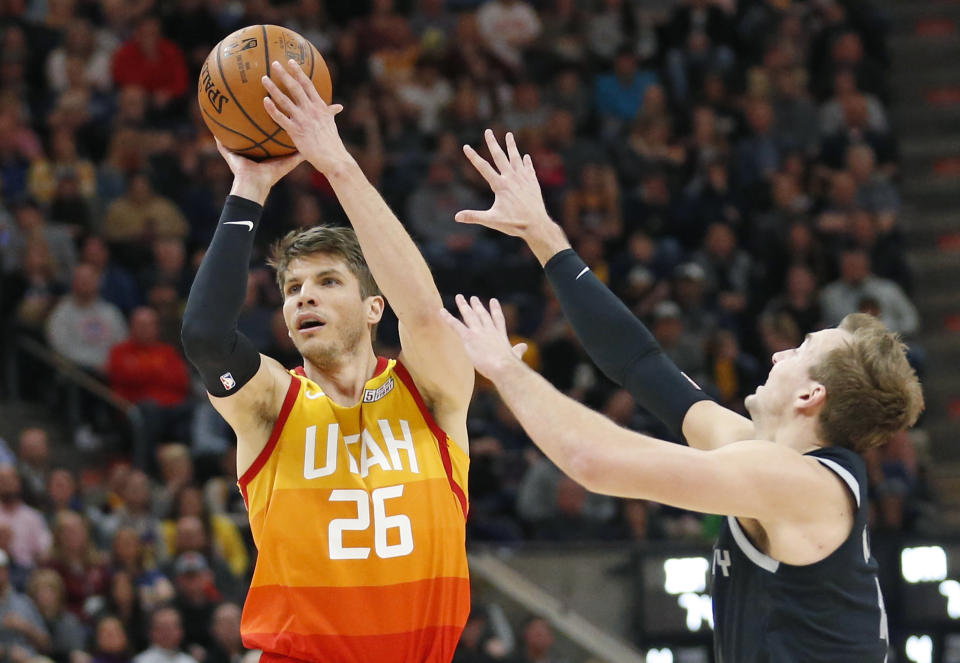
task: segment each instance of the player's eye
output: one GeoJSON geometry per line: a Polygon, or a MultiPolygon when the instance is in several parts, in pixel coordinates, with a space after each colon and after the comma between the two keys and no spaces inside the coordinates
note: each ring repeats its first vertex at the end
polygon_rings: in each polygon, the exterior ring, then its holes
{"type": "Polygon", "coordinates": [[[323,279],[322,284],[322,285],[326,286],[331,285],[338,285],[339,283],[340,282],[336,279],[331,277],[330,277],[323,279]]]}
{"type": "Polygon", "coordinates": [[[290,295],[294,294],[299,291],[300,288],[299,284],[295,284],[290,286],[287,288],[287,294],[290,295]]]}

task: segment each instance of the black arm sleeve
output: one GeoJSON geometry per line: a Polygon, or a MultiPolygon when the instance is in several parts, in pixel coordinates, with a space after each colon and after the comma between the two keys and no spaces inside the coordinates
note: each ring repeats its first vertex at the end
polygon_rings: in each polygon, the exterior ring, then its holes
{"type": "Polygon", "coordinates": [[[682,438],[682,425],[685,414],[694,403],[710,398],[667,357],[650,331],[593,273],[571,248],[552,256],[545,266],[545,272],[574,331],[593,361],[609,378],[626,389],[641,406],[648,410],[682,438]]]}
{"type": "Polygon", "coordinates": [[[262,205],[233,195],[227,197],[219,223],[190,290],[183,318],[181,337],[185,354],[199,372],[208,391],[215,396],[223,397],[234,393],[256,374],[260,365],[260,355],[249,339],[237,330],[237,323],[246,294],[249,266],[256,228],[262,213],[262,205]]]}

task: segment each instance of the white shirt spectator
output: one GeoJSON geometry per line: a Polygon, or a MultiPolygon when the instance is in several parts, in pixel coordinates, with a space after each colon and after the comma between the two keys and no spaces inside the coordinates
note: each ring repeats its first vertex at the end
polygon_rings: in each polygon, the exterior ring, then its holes
{"type": "Polygon", "coordinates": [[[480,34],[491,51],[508,66],[515,68],[522,64],[522,49],[534,41],[541,31],[541,22],[534,9],[528,4],[520,0],[492,0],[481,6],[477,13],[477,23],[480,34]]]}

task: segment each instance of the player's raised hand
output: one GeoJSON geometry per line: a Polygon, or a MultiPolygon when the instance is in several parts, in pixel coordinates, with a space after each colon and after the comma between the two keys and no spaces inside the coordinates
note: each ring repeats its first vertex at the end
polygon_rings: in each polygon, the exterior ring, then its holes
{"type": "Polygon", "coordinates": [[[215,139],[217,148],[223,158],[234,175],[234,183],[230,193],[263,204],[270,190],[274,184],[290,172],[304,160],[303,154],[297,152],[286,156],[270,158],[260,161],[254,161],[229,150],[223,146],[219,139],[215,139]]]}
{"type": "Polygon", "coordinates": [[[465,155],[490,186],[495,195],[494,203],[489,210],[462,210],[455,215],[455,221],[462,223],[483,225],[509,235],[523,238],[543,262],[559,250],[569,246],[561,230],[550,218],[547,212],[532,160],[529,154],[521,156],[512,133],[506,133],[506,151],[502,148],[491,130],[486,129],[484,136],[493,161],[493,166],[468,145],[463,146],[465,155]]]}
{"type": "Polygon", "coordinates": [[[445,309],[441,309],[441,315],[447,323],[460,337],[469,356],[477,371],[491,380],[499,371],[520,359],[527,348],[526,344],[521,343],[511,347],[507,334],[503,312],[497,299],[491,299],[489,312],[475,295],[468,303],[464,296],[457,294],[456,303],[461,314],[462,322],[445,309]]]}
{"type": "Polygon", "coordinates": [[[299,151],[316,169],[325,174],[329,174],[340,165],[351,162],[352,158],[343,143],[335,123],[335,116],[344,108],[339,104],[328,105],[320,96],[313,84],[296,61],[290,59],[284,65],[275,60],[271,65],[271,77],[263,76],[261,80],[269,95],[263,101],[265,110],[278,125],[286,131],[299,151]]]}

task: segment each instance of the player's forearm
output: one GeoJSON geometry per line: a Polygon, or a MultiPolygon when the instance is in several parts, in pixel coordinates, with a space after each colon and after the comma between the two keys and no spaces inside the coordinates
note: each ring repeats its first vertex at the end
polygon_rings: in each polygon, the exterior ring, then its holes
{"type": "Polygon", "coordinates": [[[340,167],[326,174],[356,233],[367,263],[377,283],[399,319],[409,325],[414,324],[418,316],[432,315],[441,305],[441,299],[429,268],[415,243],[376,189],[367,179],[354,160],[350,159],[340,167]]]}
{"type": "Polygon", "coordinates": [[[237,331],[237,323],[246,295],[249,266],[256,228],[262,213],[262,206],[250,199],[228,196],[216,231],[191,287],[183,317],[181,336],[185,354],[201,374],[208,391],[218,396],[226,396],[251,378],[259,368],[259,354],[248,339],[237,331]],[[228,373],[231,379],[225,382],[222,376],[228,373]]]}
{"type": "Polygon", "coordinates": [[[687,378],[664,353],[651,332],[592,272],[572,250],[557,254],[546,263],[545,272],[568,320],[591,358],[610,379],[627,389],[638,403],[659,418],[677,435],[681,435],[684,419],[693,404],[709,398],[687,378]]]}
{"type": "MultiPolygon", "coordinates": [[[[625,437],[629,437],[629,451],[633,458],[650,453],[651,463],[640,463],[641,473],[636,476],[636,492],[643,489],[643,468],[654,468],[653,458],[666,442],[621,429],[605,417],[561,393],[542,377],[517,359],[493,375],[489,376],[505,402],[530,438],[554,464],[566,474],[589,489],[598,492],[617,493],[612,483],[608,483],[604,468],[614,448],[623,446],[625,437]]],[[[642,497],[638,492],[633,496],[642,497]]]]}

